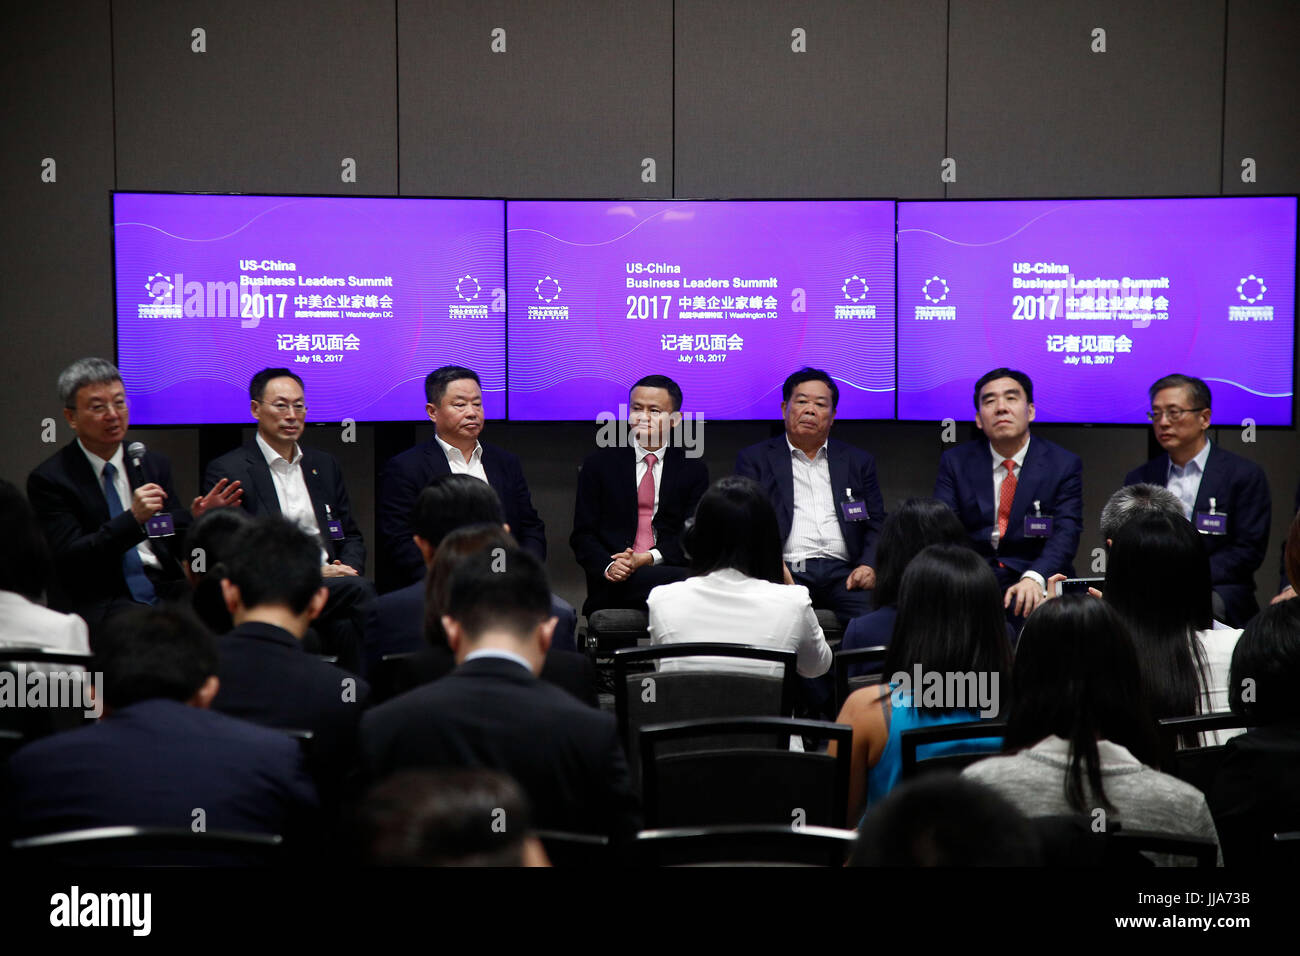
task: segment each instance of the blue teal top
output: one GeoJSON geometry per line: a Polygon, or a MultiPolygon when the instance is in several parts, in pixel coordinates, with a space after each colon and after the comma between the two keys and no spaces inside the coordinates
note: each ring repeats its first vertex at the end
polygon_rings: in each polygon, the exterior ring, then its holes
{"type": "MultiPolygon", "coordinates": [[[[943,714],[932,708],[911,706],[911,692],[891,693],[889,697],[891,708],[887,715],[889,728],[887,742],[878,762],[870,771],[868,777],[867,803],[868,807],[884,798],[897,784],[901,775],[901,749],[900,736],[903,731],[941,724],[972,722],[980,719],[979,711],[966,709],[943,714]]],[[[958,753],[998,753],[1002,746],[1002,737],[992,737],[933,743],[919,747],[917,753],[918,760],[958,753]]],[[[898,685],[890,684],[891,690],[898,685]]]]}

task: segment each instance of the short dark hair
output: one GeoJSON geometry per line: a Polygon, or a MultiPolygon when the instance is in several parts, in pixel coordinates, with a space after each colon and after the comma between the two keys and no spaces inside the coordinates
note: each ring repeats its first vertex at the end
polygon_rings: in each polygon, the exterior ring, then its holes
{"type": "Polygon", "coordinates": [[[499,497],[490,485],[467,474],[444,474],[436,477],[422,490],[417,498],[412,517],[414,531],[432,547],[437,548],[445,536],[455,529],[468,525],[486,523],[505,524],[505,517],[499,497]]]}
{"type": "Polygon", "coordinates": [[[980,407],[981,392],[984,386],[990,382],[1002,378],[1010,378],[1016,381],[1023,389],[1027,403],[1033,403],[1033,384],[1029,376],[1025,372],[1002,367],[987,372],[976,381],[973,400],[976,408],[980,407]]]}
{"type": "Polygon", "coordinates": [[[481,387],[481,382],[476,372],[465,367],[454,365],[447,365],[434,370],[427,375],[425,381],[425,389],[426,399],[430,404],[439,405],[449,385],[455,381],[467,379],[472,380],[481,387]]]}
{"type": "Polygon", "coordinates": [[[242,602],[246,608],[285,605],[295,614],[303,613],[322,584],[320,544],[291,520],[279,516],[257,518],[230,540],[229,553],[222,562],[225,570],[224,577],[239,588],[242,602]]]}
{"type": "Polygon", "coordinates": [[[217,651],[215,639],[194,614],[182,605],[131,608],[115,615],[109,621],[93,647],[93,668],[102,673],[105,703],[114,710],[145,700],[162,698],[187,703],[217,669],[217,651]]]}
{"type": "Polygon", "coordinates": [[[1013,672],[1013,701],[1003,746],[1009,753],[1033,746],[1053,734],[1070,743],[1070,760],[1064,783],[1065,798],[1074,811],[1087,812],[1093,800],[1112,810],[1104,792],[1097,741],[1106,740],[1124,747],[1145,765],[1159,766],[1160,747],[1153,720],[1146,706],[1136,652],[1125,624],[1110,606],[1087,595],[1068,595],[1042,603],[1027,619],[1017,647],[1013,672]]]}
{"type": "Polygon", "coordinates": [[[1179,373],[1174,373],[1161,378],[1151,385],[1149,389],[1149,401],[1154,401],[1156,394],[1160,391],[1167,388],[1186,388],[1190,390],[1191,398],[1195,405],[1207,409],[1211,408],[1211,391],[1206,382],[1199,378],[1179,373]]]}
{"type": "Polygon", "coordinates": [[[828,373],[823,370],[805,366],[788,376],[783,384],[782,393],[782,403],[788,403],[796,387],[806,381],[815,380],[823,382],[828,386],[831,392],[833,410],[837,408],[839,396],[838,386],[828,373]]]}
{"type": "Polygon", "coordinates": [[[696,573],[707,573],[728,568],[737,570],[749,577],[777,583],[783,583],[782,542],[777,518],[770,501],[760,485],[752,479],[740,476],[727,476],[716,481],[701,498],[685,534],[683,543],[696,573]]]}
{"type": "Polygon", "coordinates": [[[633,384],[629,390],[629,400],[632,392],[641,387],[655,389],[663,389],[667,391],[673,404],[673,411],[680,411],[683,403],[683,394],[679,385],[672,379],[664,375],[652,374],[644,376],[633,384]]]}
{"type": "Polygon", "coordinates": [[[1264,608],[1246,627],[1235,645],[1231,661],[1228,688],[1230,707],[1233,712],[1250,719],[1253,725],[1262,726],[1300,718],[1300,599],[1291,599],[1264,608]],[[1253,681],[1252,693],[1245,694],[1246,679],[1253,681]]]}
{"type": "Polygon", "coordinates": [[[551,593],[544,570],[536,557],[519,548],[496,547],[467,557],[452,573],[445,614],[460,623],[470,643],[489,630],[500,629],[521,640],[528,638],[537,626],[551,616],[551,593]]]}
{"type": "Polygon", "coordinates": [[[937,499],[920,497],[906,499],[900,507],[885,518],[877,544],[876,579],[873,602],[876,609],[897,604],[899,587],[907,566],[918,553],[931,544],[966,545],[968,537],[964,526],[947,504],[937,499]]]}
{"type": "Polygon", "coordinates": [[[222,634],[232,629],[234,625],[221,592],[220,581],[226,570],[224,563],[232,554],[232,544],[242,530],[255,520],[242,508],[224,507],[210,510],[194,522],[186,536],[185,549],[193,570],[194,551],[199,550],[203,557],[202,571],[195,571],[196,580],[191,600],[192,607],[206,626],[215,633],[222,634]]]}
{"type": "Polygon", "coordinates": [[[1041,865],[1041,841],[1029,818],[990,786],[950,773],[929,774],[895,788],[880,804],[871,808],[864,817],[849,865],[870,867],[1033,866],[1041,865]]]}
{"type": "Polygon", "coordinates": [[[453,572],[467,557],[492,547],[512,548],[518,545],[499,521],[485,524],[474,524],[454,529],[442,539],[425,581],[425,610],[424,635],[426,642],[435,647],[447,647],[446,635],[441,622],[441,615],[448,602],[449,586],[453,572]]]}
{"type": "Polygon", "coordinates": [[[9,481],[0,479],[0,540],[5,544],[0,550],[0,591],[13,592],[39,603],[45,593],[53,572],[53,561],[51,552],[34,510],[19,489],[9,481]]]}
{"type": "Polygon", "coordinates": [[[305,393],[305,386],[300,376],[290,369],[281,367],[279,368],[265,368],[259,371],[252,377],[249,387],[249,395],[252,400],[261,401],[268,383],[275,378],[287,377],[293,379],[305,393]]]}
{"type": "Polygon", "coordinates": [[[358,811],[364,861],[376,865],[417,866],[522,866],[524,845],[532,830],[528,801],[520,788],[510,777],[493,769],[409,770],[398,772],[378,784],[366,795],[358,811]]]}

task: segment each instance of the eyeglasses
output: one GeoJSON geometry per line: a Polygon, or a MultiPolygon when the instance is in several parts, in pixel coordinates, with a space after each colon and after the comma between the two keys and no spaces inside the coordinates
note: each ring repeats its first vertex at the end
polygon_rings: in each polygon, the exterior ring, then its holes
{"type": "Polygon", "coordinates": [[[267,405],[275,410],[278,415],[286,415],[291,411],[297,414],[302,414],[306,411],[307,407],[304,402],[297,402],[290,404],[283,401],[278,401],[271,403],[259,400],[259,404],[267,405]]]}
{"type": "Polygon", "coordinates": [[[129,408],[129,401],[125,398],[114,400],[111,404],[97,402],[89,405],[83,410],[88,414],[94,417],[101,418],[105,416],[111,410],[119,414],[127,412],[129,408]]]}
{"type": "Polygon", "coordinates": [[[1162,417],[1171,423],[1175,423],[1179,421],[1186,415],[1190,413],[1198,412],[1205,409],[1205,407],[1186,409],[1178,408],[1177,407],[1164,409],[1152,409],[1147,414],[1148,419],[1154,423],[1160,421],[1162,417]]]}

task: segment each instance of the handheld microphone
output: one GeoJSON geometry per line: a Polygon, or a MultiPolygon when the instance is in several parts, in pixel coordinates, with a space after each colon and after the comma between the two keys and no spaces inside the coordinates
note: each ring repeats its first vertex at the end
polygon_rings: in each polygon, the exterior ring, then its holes
{"type": "Polygon", "coordinates": [[[127,446],[126,453],[132,467],[139,478],[143,481],[143,474],[141,468],[141,462],[146,450],[145,444],[141,442],[136,441],[131,443],[127,446]]]}

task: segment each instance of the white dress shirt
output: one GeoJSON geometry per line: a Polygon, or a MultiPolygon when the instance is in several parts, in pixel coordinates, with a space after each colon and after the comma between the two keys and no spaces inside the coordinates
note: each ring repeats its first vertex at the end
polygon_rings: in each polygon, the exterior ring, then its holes
{"type": "Polygon", "coordinates": [[[17,593],[0,590],[0,648],[36,647],[53,651],[89,654],[88,629],[84,619],[74,614],[63,614],[37,604],[17,593]]]}
{"type": "Polygon", "coordinates": [[[460,667],[476,659],[499,659],[511,661],[521,666],[529,672],[533,673],[532,665],[522,656],[503,649],[493,648],[486,648],[470,652],[461,663],[460,667]]]}
{"type": "MultiPolygon", "coordinates": [[[[803,677],[816,677],[828,672],[833,656],[818,622],[806,586],[778,584],[749,577],[735,569],[722,570],[653,588],[648,597],[649,623],[652,645],[694,642],[737,643],[797,651],[797,672],[803,677]]],[[[662,671],[686,669],[733,670],[778,677],[780,666],[761,662],[712,657],[699,657],[663,662],[662,671]]]]}
{"type": "MultiPolygon", "coordinates": [[[[657,515],[663,472],[663,458],[667,445],[653,452],[649,451],[641,447],[634,437],[630,442],[636,456],[636,463],[634,471],[634,490],[638,492],[640,485],[649,467],[645,457],[650,454],[655,454],[656,460],[653,466],[654,472],[653,478],[655,495],[651,514],[652,532],[654,519],[657,515]]],[[[654,566],[662,563],[663,559],[661,551],[656,547],[652,547],[649,552],[652,556],[654,566]]],[[[612,561],[606,567],[606,573],[613,563],[612,561]]]]}
{"type": "MultiPolygon", "coordinates": [[[[270,446],[259,433],[256,437],[256,442],[262,453],[270,470],[282,514],[324,545],[321,533],[301,465],[303,454],[295,442],[292,461],[287,460],[270,446]]],[[[328,551],[321,547],[321,565],[329,563],[328,551]]]]}
{"type": "Polygon", "coordinates": [[[1166,488],[1178,496],[1183,505],[1185,517],[1189,520],[1193,520],[1193,513],[1205,467],[1210,453],[1210,443],[1208,439],[1200,452],[1183,466],[1177,466],[1170,458],[1166,488]]]}
{"type": "Polygon", "coordinates": [[[783,557],[787,564],[807,559],[828,558],[847,561],[849,556],[836,511],[834,491],[831,484],[827,444],[823,444],[811,458],[791,444],[787,435],[786,439],[791,455],[793,482],[793,514],[791,528],[785,544],[783,557]]]}
{"type": "MultiPolygon", "coordinates": [[[[115,467],[114,483],[123,511],[131,511],[133,493],[126,472],[123,448],[120,442],[111,459],[105,460],[90,452],[78,438],[78,443],[94,471],[96,482],[102,491],[104,466],[111,462],[115,467]]],[[[145,566],[161,570],[162,564],[150,548],[147,538],[136,545],[136,550],[145,566]]]]}
{"type": "MultiPolygon", "coordinates": [[[[1203,658],[1206,666],[1198,709],[1201,714],[1228,712],[1230,707],[1228,690],[1232,655],[1243,630],[1222,627],[1196,632],[1195,639],[1200,642],[1203,658]]],[[[1224,744],[1228,739],[1244,732],[1243,728],[1207,732],[1201,735],[1202,746],[1212,746],[1224,744]]]]}
{"type": "MultiPolygon", "coordinates": [[[[1007,459],[1002,457],[990,443],[989,447],[993,460],[993,484],[994,524],[995,532],[997,525],[997,514],[1000,501],[1000,494],[1002,485],[1007,473],[1004,463],[1007,459]]],[[[1024,444],[1010,459],[1015,462],[1012,471],[1016,478],[1018,483],[1031,438],[1027,436],[1024,444]]],[[[1022,574],[1022,578],[1029,577],[1045,590],[1046,584],[1042,576],[1033,570],[1027,570],[1022,574]]]]}
{"type": "Polygon", "coordinates": [[[482,464],[482,445],[476,441],[475,447],[467,460],[461,451],[435,435],[436,440],[446,456],[450,470],[452,474],[467,474],[488,484],[488,479],[482,464]]]}

